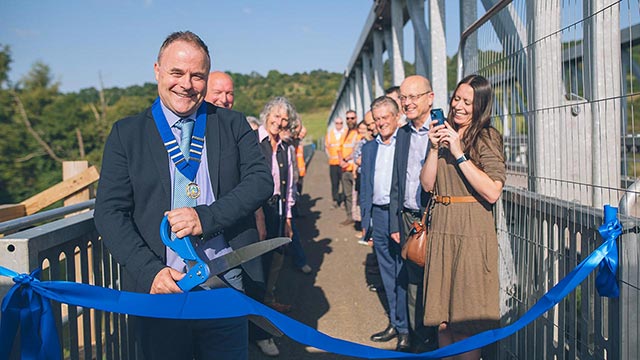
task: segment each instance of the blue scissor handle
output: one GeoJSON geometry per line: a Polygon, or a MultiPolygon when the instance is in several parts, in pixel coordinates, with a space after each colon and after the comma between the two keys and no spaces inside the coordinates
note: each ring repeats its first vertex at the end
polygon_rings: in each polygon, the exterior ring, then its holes
{"type": "Polygon", "coordinates": [[[183,291],[188,291],[206,281],[209,277],[210,272],[208,266],[199,258],[194,249],[189,237],[171,239],[171,232],[167,216],[164,216],[160,225],[160,235],[163,243],[181,257],[188,266],[188,261],[194,261],[195,265],[190,266],[184,278],[178,281],[177,284],[183,291]]]}

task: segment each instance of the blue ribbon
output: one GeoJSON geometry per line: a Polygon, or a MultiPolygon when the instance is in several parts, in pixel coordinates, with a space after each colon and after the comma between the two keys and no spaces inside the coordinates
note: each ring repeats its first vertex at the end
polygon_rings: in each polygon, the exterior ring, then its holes
{"type": "Polygon", "coordinates": [[[15,285],[9,291],[2,302],[2,316],[0,324],[0,359],[9,359],[19,324],[20,326],[21,343],[20,350],[22,359],[60,359],[62,353],[51,307],[49,301],[42,298],[37,290],[41,284],[38,279],[40,270],[36,269],[30,274],[20,274],[0,266],[0,275],[14,278],[15,285]]]}
{"type": "Polygon", "coordinates": [[[598,229],[604,242],[612,238],[612,250],[609,256],[605,257],[600,263],[598,267],[598,271],[595,282],[597,290],[600,296],[616,298],[619,297],[619,288],[616,276],[619,263],[617,243],[615,240],[622,232],[622,226],[616,217],[617,213],[617,209],[605,204],[604,213],[604,224],[598,229]]]}
{"type": "MultiPolygon", "coordinates": [[[[601,267],[598,276],[607,278],[609,282],[615,282],[615,271],[617,264],[617,253],[616,238],[621,234],[621,225],[615,217],[616,208],[611,208],[607,222],[599,229],[604,242],[536,303],[533,307],[514,323],[503,328],[486,331],[435,351],[419,354],[411,354],[379,349],[334,338],[287,317],[229,288],[176,294],[154,295],[118,291],[84,284],[56,281],[41,282],[37,280],[37,272],[21,275],[0,266],[0,275],[12,277],[16,283],[11,289],[3,301],[0,329],[0,360],[8,359],[18,326],[21,325],[22,359],[60,359],[61,353],[52,313],[47,299],[78,306],[119,313],[125,313],[138,316],[181,319],[212,319],[242,316],[251,314],[265,317],[292,339],[300,343],[341,355],[372,359],[434,359],[456,355],[482,347],[510,336],[549,310],[570,293],[595,269],[606,261],[605,271],[601,267]]],[[[601,280],[607,289],[612,285],[601,280]]]]}

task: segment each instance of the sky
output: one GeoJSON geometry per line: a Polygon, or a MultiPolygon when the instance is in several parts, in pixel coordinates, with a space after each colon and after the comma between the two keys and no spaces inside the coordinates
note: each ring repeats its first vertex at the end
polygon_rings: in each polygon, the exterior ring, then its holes
{"type": "MultiPolygon", "coordinates": [[[[104,87],[124,87],[154,82],[153,65],[158,50],[165,37],[172,32],[180,30],[191,30],[200,36],[209,47],[212,59],[212,69],[247,74],[255,71],[265,76],[271,69],[290,74],[321,69],[333,72],[344,72],[373,4],[373,0],[298,0],[243,1],[197,0],[174,1],[162,0],[0,0],[0,46],[9,45],[12,59],[9,77],[14,84],[25,75],[37,60],[47,64],[63,92],[72,92],[91,87],[99,87],[101,76],[104,87]]],[[[459,36],[458,1],[447,0],[447,54],[456,53],[459,36]]],[[[413,63],[413,34],[410,26],[405,26],[405,59],[413,63]]]]}

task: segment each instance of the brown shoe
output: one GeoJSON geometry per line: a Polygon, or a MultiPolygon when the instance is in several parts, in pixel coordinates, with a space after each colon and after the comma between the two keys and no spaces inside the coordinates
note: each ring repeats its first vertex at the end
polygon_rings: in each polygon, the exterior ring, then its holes
{"type": "Polygon", "coordinates": [[[266,305],[279,312],[284,313],[288,313],[292,311],[292,305],[288,304],[283,304],[276,302],[272,302],[274,303],[270,303],[266,304],[266,305]]]}

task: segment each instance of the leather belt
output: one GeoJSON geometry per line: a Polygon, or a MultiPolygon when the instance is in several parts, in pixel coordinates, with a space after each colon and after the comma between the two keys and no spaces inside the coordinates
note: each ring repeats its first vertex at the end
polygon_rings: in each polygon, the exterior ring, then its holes
{"type": "Polygon", "coordinates": [[[388,211],[390,207],[389,204],[381,205],[373,204],[373,208],[374,207],[378,208],[382,210],[388,211]]]}
{"type": "Polygon", "coordinates": [[[436,203],[440,203],[446,205],[448,205],[452,203],[471,203],[478,202],[477,198],[473,196],[445,196],[435,195],[433,199],[436,203]]]}
{"type": "Polygon", "coordinates": [[[422,216],[422,212],[419,210],[412,209],[405,207],[404,206],[402,211],[405,213],[411,214],[413,216],[419,218],[422,216]]]}

